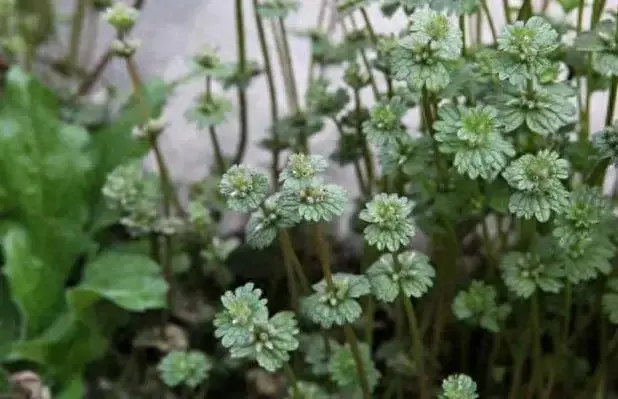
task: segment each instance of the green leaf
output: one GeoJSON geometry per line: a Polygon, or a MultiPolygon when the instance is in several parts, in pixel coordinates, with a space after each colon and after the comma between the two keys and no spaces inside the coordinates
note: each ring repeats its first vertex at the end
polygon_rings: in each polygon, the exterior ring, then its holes
{"type": "Polygon", "coordinates": [[[57,399],[77,399],[84,398],[86,394],[86,388],[84,383],[80,377],[71,381],[59,394],[54,397],[57,399]]]}
{"type": "Polygon", "coordinates": [[[580,2],[579,0],[558,0],[558,2],[562,7],[564,12],[567,13],[575,9],[579,6],[580,2]]]}
{"type": "Polygon", "coordinates": [[[32,336],[40,332],[54,320],[62,306],[64,283],[78,256],[93,245],[88,236],[84,235],[84,226],[88,219],[87,187],[93,165],[86,148],[90,140],[87,132],[80,127],[63,123],[57,117],[59,111],[56,97],[52,91],[17,67],[6,74],[5,94],[0,99],[0,190],[3,200],[3,208],[10,209],[10,214],[16,216],[18,224],[12,225],[1,239],[8,255],[4,271],[15,302],[23,314],[27,336],[32,336]]]}
{"type": "Polygon", "coordinates": [[[574,44],[575,49],[579,51],[584,51],[591,52],[602,51],[606,49],[606,45],[598,35],[594,32],[583,32],[575,39],[574,44]]]}
{"type": "Polygon", "coordinates": [[[60,267],[56,268],[49,267],[44,261],[33,253],[30,238],[24,228],[15,225],[10,228],[4,236],[2,242],[5,258],[4,271],[13,301],[18,307],[25,325],[26,336],[31,336],[41,331],[47,326],[53,322],[62,305],[65,274],[60,267]]]}
{"type": "Polygon", "coordinates": [[[165,307],[168,286],[162,275],[160,266],[146,256],[126,253],[107,252],[101,255],[93,261],[85,266],[84,275],[80,285],[70,290],[67,294],[68,300],[74,309],[79,311],[90,306],[101,299],[107,299],[123,309],[136,312],[165,307]]]}
{"type": "MultiPolygon", "coordinates": [[[[8,352],[13,341],[19,340],[23,333],[23,327],[22,318],[19,309],[13,301],[9,287],[6,278],[0,275],[0,362],[8,352]]],[[[0,381],[2,378],[0,375],[0,381]]]]}
{"type": "Polygon", "coordinates": [[[34,362],[41,365],[45,365],[50,375],[60,382],[68,383],[74,380],[76,376],[82,374],[87,364],[104,355],[108,342],[102,334],[76,319],[70,312],[65,312],[59,316],[47,330],[35,339],[14,343],[9,360],[18,360],[34,362]]]}

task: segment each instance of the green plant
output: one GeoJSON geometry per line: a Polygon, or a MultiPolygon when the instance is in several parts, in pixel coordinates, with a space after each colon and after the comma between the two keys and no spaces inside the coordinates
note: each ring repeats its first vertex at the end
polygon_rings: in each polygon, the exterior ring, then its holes
{"type": "MultiPolygon", "coordinates": [[[[618,87],[618,22],[604,1],[523,3],[517,7],[505,0],[501,10],[482,0],[451,1],[383,0],[322,1],[318,27],[304,33],[311,45],[308,91],[301,94],[290,47],[288,16],[300,9],[304,2],[253,0],[251,5],[234,1],[238,61],[227,61],[207,44],[190,61],[190,76],[204,86],[185,116],[210,139],[213,156],[209,177],[192,184],[188,200],[182,201],[158,141],[169,125],[160,117],[165,98],[178,83],[143,82],[134,57],[140,46],[131,29],[141,21],[140,3],[78,2],[71,31],[79,38],[83,6],[97,10],[117,34],[95,69],[78,78],[77,92],[57,94],[19,66],[9,68],[0,96],[0,359],[2,376],[28,368],[34,369],[60,398],[79,398],[94,392],[115,397],[244,397],[270,394],[295,398],[504,398],[607,397],[618,394],[618,380],[612,371],[618,360],[618,292],[615,194],[603,187],[610,166],[618,163],[618,123],[614,117],[618,87]],[[124,64],[132,84],[132,93],[117,115],[91,118],[80,101],[113,56],[124,64]],[[244,158],[252,137],[248,88],[260,74],[266,79],[272,129],[259,145],[272,155],[265,171],[244,158]],[[370,9],[388,18],[402,11],[409,19],[396,35],[385,35],[373,28],[370,9]],[[233,152],[224,152],[218,127],[237,111],[239,137],[233,152]],[[249,59],[245,32],[249,14],[255,22],[261,55],[259,63],[249,59]],[[316,154],[312,139],[330,127],[336,133],[336,148],[329,154],[316,154]],[[328,181],[333,166],[350,166],[358,189],[328,181]],[[220,223],[227,211],[245,216],[242,230],[223,237],[220,223]],[[149,150],[155,155],[156,171],[144,171],[140,162],[149,150]],[[592,104],[591,98],[608,91],[605,111],[592,104]],[[332,67],[342,72],[340,80],[325,77],[332,67]],[[347,222],[344,236],[333,232],[343,219],[347,222]],[[599,115],[605,125],[597,132],[591,127],[599,115]],[[239,97],[235,108],[229,103],[230,90],[239,97]],[[504,26],[497,26],[495,13],[503,13],[504,26]],[[547,15],[550,6],[565,18],[547,15]],[[327,14],[334,12],[331,26],[325,26],[327,14]],[[489,36],[478,34],[486,23],[489,36]],[[283,92],[276,90],[280,72],[283,92]],[[564,19],[572,12],[575,25],[564,19]]],[[[0,10],[2,47],[21,35],[28,39],[15,60],[28,68],[39,43],[17,28],[24,15],[12,13],[18,3],[9,1],[0,10]]],[[[75,69],[77,42],[72,39],[66,61],[75,69]]]]}

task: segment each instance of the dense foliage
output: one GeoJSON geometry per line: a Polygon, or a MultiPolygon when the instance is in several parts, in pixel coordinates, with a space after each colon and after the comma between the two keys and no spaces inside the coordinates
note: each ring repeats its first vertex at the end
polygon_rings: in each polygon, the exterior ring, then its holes
{"type": "Polygon", "coordinates": [[[53,13],[49,1],[0,0],[0,51],[6,61],[0,83],[0,390],[31,398],[185,398],[230,397],[471,399],[476,398],[610,398],[618,395],[618,322],[617,221],[614,192],[603,185],[611,166],[618,165],[618,120],[614,120],[618,83],[618,19],[604,2],[545,1],[490,9],[486,0],[324,0],[319,26],[306,33],[312,47],[309,86],[303,102],[291,58],[286,17],[302,6],[295,0],[253,0],[250,10],[242,0],[234,1],[238,61],[223,61],[214,47],[206,46],[190,60],[191,74],[177,82],[144,81],[134,58],[141,42],[132,33],[144,4],[107,0],[77,1],[67,57],[46,66],[77,84],[48,85],[36,72],[38,49],[53,32],[53,13]],[[169,124],[160,117],[167,98],[186,79],[205,86],[185,115],[210,141],[214,161],[206,178],[192,185],[188,199],[181,198],[158,142],[169,124]],[[244,157],[252,136],[247,89],[256,78],[266,78],[273,126],[259,146],[272,155],[269,168],[253,165],[244,157]],[[79,63],[79,45],[86,11],[99,14],[116,34],[94,71],[83,71],[79,63]],[[133,87],[127,97],[94,104],[87,95],[111,58],[124,65],[133,87]],[[372,28],[369,7],[389,18],[403,13],[407,20],[398,35],[383,35],[372,28]],[[223,152],[217,129],[238,111],[238,142],[232,154],[223,152]],[[249,61],[245,35],[250,11],[256,24],[263,58],[249,61]],[[331,131],[338,139],[329,155],[312,152],[312,137],[331,131]],[[244,215],[244,228],[235,234],[222,235],[222,218],[227,212],[244,215]],[[330,179],[331,166],[350,167],[357,185],[343,187],[330,179]],[[282,72],[287,114],[280,107],[275,73],[282,72]],[[592,95],[607,91],[605,109],[592,109],[592,95]],[[147,172],[141,162],[152,151],[158,169],[147,172]],[[601,131],[591,131],[593,116],[605,120],[601,131]],[[335,225],[345,221],[346,235],[333,234],[335,225]],[[277,53],[272,55],[267,36],[275,37],[277,53]],[[331,71],[343,72],[338,81],[329,78],[331,71]],[[499,13],[506,22],[501,28],[494,21],[499,13]],[[333,15],[331,27],[324,26],[327,13],[333,15]],[[486,23],[488,38],[479,34],[486,23]]]}

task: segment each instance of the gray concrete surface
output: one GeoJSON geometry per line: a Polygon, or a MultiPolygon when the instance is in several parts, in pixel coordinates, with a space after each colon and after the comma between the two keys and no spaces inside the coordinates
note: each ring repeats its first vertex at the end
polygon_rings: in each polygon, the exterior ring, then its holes
{"type": "MultiPolygon", "coordinates": [[[[204,44],[217,45],[224,60],[234,60],[236,56],[234,17],[234,2],[230,0],[146,0],[146,5],[134,34],[143,39],[143,44],[136,57],[142,73],[147,77],[161,76],[169,80],[182,76],[188,69],[187,59],[204,44]]],[[[169,126],[161,140],[165,155],[169,162],[174,179],[181,184],[198,180],[205,175],[213,157],[207,132],[199,131],[183,117],[193,98],[203,90],[203,81],[195,81],[180,88],[170,101],[165,111],[165,117],[169,126]]],[[[254,145],[267,135],[270,122],[265,78],[256,79],[249,91],[250,142],[246,161],[257,166],[267,166],[269,154],[254,145]]],[[[292,37],[291,50],[299,92],[302,98],[306,89],[309,58],[309,48],[307,39],[292,37]]],[[[321,0],[301,0],[302,8],[288,18],[290,30],[315,27],[321,0]]],[[[245,15],[249,58],[261,62],[261,54],[252,12],[251,0],[245,0],[245,15]]],[[[405,24],[405,16],[399,15],[389,20],[382,17],[374,4],[369,11],[376,30],[382,32],[397,32],[405,24]]],[[[232,112],[227,123],[217,130],[225,151],[233,151],[236,143],[238,127],[237,112],[232,112]]],[[[314,152],[327,155],[333,150],[337,134],[328,126],[310,143],[314,152]]],[[[593,98],[592,128],[596,130],[603,126],[605,95],[599,94],[593,98]]],[[[113,64],[106,72],[106,78],[129,90],[126,74],[121,64],[113,64]]],[[[330,178],[354,191],[352,170],[332,168],[329,173],[330,178]]],[[[110,28],[101,23],[101,31],[95,53],[103,52],[111,36],[110,28]]],[[[499,28],[503,26],[501,0],[489,0],[499,28]]],[[[285,108],[285,98],[281,79],[277,79],[280,107],[285,108]]],[[[70,9],[74,0],[61,0],[61,9],[70,9]]],[[[228,96],[236,106],[236,92],[229,92],[228,96]]],[[[618,0],[607,1],[607,6],[615,8],[618,4],[618,0]]],[[[559,17],[560,12],[557,6],[550,9],[559,17]]],[[[153,161],[149,158],[147,165],[153,168],[153,161]]],[[[483,34],[487,36],[489,32],[486,25],[483,34]]],[[[277,68],[276,73],[279,78],[282,74],[277,68]]],[[[332,76],[336,79],[336,70],[332,76]]]]}

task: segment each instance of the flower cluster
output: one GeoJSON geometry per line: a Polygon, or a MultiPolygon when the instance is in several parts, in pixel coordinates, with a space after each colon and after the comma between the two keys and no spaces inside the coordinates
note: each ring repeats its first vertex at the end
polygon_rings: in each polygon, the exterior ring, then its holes
{"type": "Polygon", "coordinates": [[[216,328],[215,335],[221,342],[223,346],[229,349],[233,358],[247,358],[256,360],[261,367],[272,372],[282,367],[289,359],[289,353],[297,349],[299,344],[297,337],[299,331],[295,317],[292,312],[279,312],[270,318],[266,299],[261,299],[262,291],[254,287],[254,283],[248,283],[232,292],[228,291],[220,298],[225,309],[215,315],[214,324],[216,328]]]}
{"type": "Polygon", "coordinates": [[[290,156],[286,168],[280,173],[280,180],[283,184],[279,203],[280,211],[292,219],[299,218],[308,222],[330,221],[334,217],[342,214],[347,200],[347,193],[343,188],[337,185],[324,183],[318,175],[326,169],[327,163],[323,157],[316,155],[310,156],[298,153],[290,156]]]}
{"type": "Polygon", "coordinates": [[[472,108],[450,106],[441,108],[439,112],[439,120],[433,125],[437,132],[435,138],[440,144],[439,148],[441,152],[448,154],[454,154],[454,165],[458,172],[472,179],[479,177],[486,180],[493,180],[506,166],[510,157],[515,156],[515,150],[512,144],[503,138],[498,116],[498,112],[495,108],[488,106],[479,106],[472,108]]]}
{"type": "Polygon", "coordinates": [[[497,304],[497,292],[495,288],[481,281],[474,280],[470,285],[466,291],[460,291],[453,301],[452,308],[453,312],[458,319],[467,321],[475,325],[479,325],[489,331],[496,333],[500,331],[502,323],[511,312],[511,306],[508,304],[497,304]]]}
{"type": "Polygon", "coordinates": [[[575,41],[574,46],[578,51],[587,52],[592,54],[592,66],[595,71],[604,76],[618,76],[618,39],[616,35],[616,21],[608,19],[598,23],[592,31],[581,33],[575,41]]]}
{"type": "Polygon", "coordinates": [[[161,380],[169,387],[175,387],[183,384],[190,388],[196,388],[206,380],[213,366],[212,361],[201,352],[197,351],[189,351],[173,350],[166,355],[160,362],[157,367],[161,380]]]}
{"type": "Polygon", "coordinates": [[[133,7],[130,6],[121,1],[116,1],[113,5],[104,11],[103,18],[116,29],[119,34],[127,33],[135,24],[139,17],[139,11],[133,7]]]}
{"type": "Polygon", "coordinates": [[[105,9],[103,13],[103,18],[116,30],[117,38],[110,44],[110,49],[114,55],[121,57],[131,57],[135,52],[142,42],[138,39],[126,37],[136,23],[140,16],[140,12],[135,8],[126,4],[123,1],[115,0],[112,5],[105,9]]]}
{"type": "Polygon", "coordinates": [[[301,153],[296,153],[289,156],[286,167],[280,174],[279,179],[285,188],[298,189],[309,186],[314,182],[314,180],[318,175],[326,170],[328,165],[326,160],[321,155],[308,155],[301,153]]]}
{"type": "Polygon", "coordinates": [[[204,129],[222,124],[226,119],[227,114],[232,110],[232,103],[226,98],[209,93],[204,93],[197,98],[194,106],[188,110],[185,115],[187,119],[195,123],[199,129],[204,129]]]}
{"type": "MultiPolygon", "coordinates": [[[[161,198],[160,182],[157,176],[146,172],[140,162],[130,162],[119,166],[109,173],[102,189],[102,193],[106,200],[109,207],[121,214],[120,223],[126,227],[132,234],[139,235],[157,231],[161,220],[159,213],[161,198]]],[[[163,222],[162,227],[167,223],[163,222]]]]}
{"type": "MultiPolygon", "coordinates": [[[[357,397],[361,396],[359,387],[361,385],[356,363],[350,345],[345,345],[334,349],[328,363],[328,367],[331,378],[336,385],[345,392],[349,393],[349,397],[357,397]]],[[[369,385],[370,391],[373,391],[377,385],[381,375],[373,363],[369,346],[363,343],[359,345],[360,354],[366,379],[369,385]]]]}
{"type": "Polygon", "coordinates": [[[610,261],[615,251],[615,247],[610,237],[610,225],[614,219],[609,201],[603,196],[599,189],[594,189],[586,186],[582,186],[573,191],[570,195],[569,204],[564,213],[555,220],[553,234],[556,238],[561,251],[561,257],[564,261],[566,275],[571,282],[576,283],[589,280],[597,277],[599,273],[608,274],[612,267],[610,261]]]}
{"type": "Polygon", "coordinates": [[[264,201],[262,207],[252,213],[245,228],[246,238],[247,243],[253,247],[258,249],[267,247],[273,242],[277,235],[279,229],[292,227],[300,221],[300,216],[292,212],[284,212],[280,205],[280,193],[275,193],[264,201]]]}
{"type": "Polygon", "coordinates": [[[339,88],[334,91],[330,91],[329,88],[330,83],[324,78],[320,77],[312,81],[307,91],[307,106],[311,114],[329,117],[334,117],[345,108],[349,101],[350,97],[344,88],[339,88]]]}
{"type": "Polygon", "coordinates": [[[550,246],[543,242],[535,245],[539,248],[533,253],[510,252],[505,255],[501,262],[502,277],[508,289],[518,296],[524,298],[529,298],[539,289],[544,292],[556,293],[559,292],[563,285],[564,271],[563,267],[556,258],[554,252],[547,252],[550,246]]]}
{"type": "Polygon", "coordinates": [[[267,177],[262,173],[252,168],[242,165],[233,165],[222,177],[219,186],[221,195],[226,199],[228,207],[234,211],[243,212],[247,212],[252,211],[259,207],[268,194],[269,185],[267,177]]]}
{"type": "Polygon", "coordinates": [[[462,374],[456,374],[450,376],[443,380],[441,393],[439,395],[438,399],[475,399],[479,397],[477,390],[477,384],[469,376],[462,374]]]}
{"type": "Polygon", "coordinates": [[[324,328],[330,328],[334,325],[341,325],[352,323],[360,318],[362,313],[362,309],[357,299],[371,292],[369,282],[365,277],[350,274],[339,273],[332,275],[332,285],[327,280],[323,280],[313,285],[314,293],[303,299],[302,308],[305,315],[312,321],[320,325],[324,328]]]}
{"type": "Polygon", "coordinates": [[[592,136],[592,142],[602,158],[609,159],[611,163],[618,166],[618,120],[615,120],[612,125],[606,127],[592,136]]]}
{"type": "Polygon", "coordinates": [[[395,79],[406,81],[414,90],[426,89],[433,92],[440,90],[447,86],[450,80],[449,67],[451,62],[458,59],[461,53],[462,43],[462,38],[460,30],[449,19],[445,14],[424,7],[416,10],[411,16],[411,26],[407,35],[400,39],[398,48],[393,53],[393,75],[395,79]]]}
{"type": "Polygon", "coordinates": [[[541,17],[535,16],[525,22],[519,21],[505,27],[498,39],[498,48],[501,52],[499,71],[500,80],[508,80],[513,84],[522,83],[529,79],[534,79],[551,65],[548,56],[559,47],[558,34],[547,21],[541,17]]]}
{"type": "Polygon", "coordinates": [[[364,230],[364,236],[368,243],[380,250],[386,249],[393,252],[398,250],[400,247],[408,245],[410,238],[414,236],[415,232],[415,228],[411,219],[411,215],[413,208],[413,204],[405,197],[400,197],[395,194],[390,194],[380,193],[373,198],[359,214],[359,218],[368,223],[364,230]]]}
{"type": "Polygon", "coordinates": [[[569,165],[567,161],[560,158],[557,153],[549,150],[542,150],[535,155],[527,153],[511,163],[502,174],[511,187],[518,190],[509,197],[509,210],[517,216],[529,219],[534,217],[541,222],[545,222],[549,219],[552,212],[562,213],[568,205],[569,194],[563,186],[560,180],[567,179],[569,171],[569,165]]]}
{"type": "Polygon", "coordinates": [[[394,255],[389,253],[381,256],[366,272],[371,288],[373,294],[378,300],[389,303],[393,302],[400,295],[407,297],[421,298],[433,285],[433,280],[435,277],[435,271],[429,262],[429,258],[423,254],[413,251],[407,251],[394,255]]]}
{"type": "Polygon", "coordinates": [[[407,111],[407,108],[401,97],[396,96],[389,100],[386,100],[376,105],[371,112],[371,118],[363,123],[363,129],[368,141],[377,146],[382,146],[407,136],[405,128],[401,123],[401,119],[407,111]]]}
{"type": "Polygon", "coordinates": [[[517,86],[507,87],[502,94],[496,97],[496,104],[500,112],[499,116],[506,132],[511,132],[525,125],[530,131],[546,136],[556,133],[559,129],[571,122],[577,110],[570,100],[574,95],[573,89],[565,84],[561,83],[546,85],[533,84],[532,87],[522,83],[517,86]]]}

